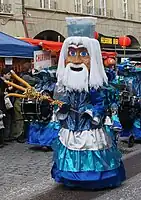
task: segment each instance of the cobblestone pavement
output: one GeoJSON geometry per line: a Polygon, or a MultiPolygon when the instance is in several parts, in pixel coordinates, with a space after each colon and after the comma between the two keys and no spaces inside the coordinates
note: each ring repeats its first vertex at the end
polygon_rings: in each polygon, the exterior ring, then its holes
{"type": "Polygon", "coordinates": [[[37,181],[36,180],[36,179],[40,180],[44,177],[50,178],[50,170],[52,158],[52,153],[50,152],[37,151],[29,149],[29,145],[22,144],[12,143],[2,149],[0,149],[0,198],[2,194],[4,195],[8,193],[17,188],[19,188],[27,183],[31,184],[37,181]]]}
{"type": "MultiPolygon", "coordinates": [[[[0,199],[2,200],[20,200],[25,199],[25,195],[30,196],[29,193],[35,191],[35,193],[40,190],[44,190],[43,185],[44,185],[46,191],[47,187],[52,192],[47,195],[52,195],[53,194],[53,190],[55,187],[55,190],[60,192],[60,194],[64,193],[69,195],[69,192],[62,188],[63,187],[58,187],[58,185],[54,183],[50,176],[50,171],[52,163],[52,152],[45,152],[37,150],[29,149],[29,145],[23,144],[12,143],[2,149],[0,149],[0,199]],[[42,181],[42,183],[44,182],[40,189],[39,185],[42,181]],[[16,194],[17,199],[13,196],[16,194]]],[[[141,145],[139,144],[136,145],[131,149],[126,148],[127,144],[121,145],[122,144],[119,145],[122,150],[122,152],[127,153],[140,149],[141,145]]],[[[74,192],[73,200],[79,200],[78,198],[79,194],[76,192],[74,192]],[[76,194],[77,198],[74,198],[76,194]]],[[[48,196],[45,200],[50,200],[54,199],[48,196]]],[[[82,199],[84,191],[81,193],[82,197],[80,199],[84,200],[82,199]]],[[[53,198],[60,200],[61,196],[59,198],[55,197],[53,198]]],[[[93,197],[93,193],[89,196],[93,197]]],[[[70,197],[72,195],[71,191],[70,193],[70,197]]],[[[68,200],[72,198],[66,198],[68,200]]],[[[61,199],[64,200],[64,198],[61,199]]]]}
{"type": "MultiPolygon", "coordinates": [[[[141,190],[141,173],[132,178],[122,186],[119,188],[112,190],[109,192],[103,195],[96,199],[97,200],[139,200],[141,199],[140,195],[141,196],[140,192],[141,190]]],[[[93,200],[92,198],[91,200],[93,200]]]]}

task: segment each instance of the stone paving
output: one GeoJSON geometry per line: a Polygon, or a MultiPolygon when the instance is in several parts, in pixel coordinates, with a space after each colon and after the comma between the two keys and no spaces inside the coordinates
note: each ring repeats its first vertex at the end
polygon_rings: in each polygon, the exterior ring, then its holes
{"type": "MultiPolygon", "coordinates": [[[[119,188],[113,190],[97,198],[96,200],[140,200],[141,198],[141,173],[136,176],[132,178],[122,186],[119,188]]],[[[96,199],[92,199],[90,200],[94,200],[96,199]]]]}
{"type": "MultiPolygon", "coordinates": [[[[12,143],[0,150],[0,200],[21,200],[26,198],[29,199],[35,192],[35,195],[41,191],[47,192],[47,189],[51,191],[48,195],[52,195],[53,190],[59,191],[62,196],[70,193],[61,188],[51,179],[50,175],[50,171],[52,163],[52,152],[45,152],[37,150],[29,149],[29,145],[23,144],[12,143]]],[[[135,145],[132,149],[126,148],[127,144],[118,145],[121,147],[123,152],[128,153],[140,149],[140,144],[135,145]]],[[[75,198],[75,195],[80,196],[76,193],[73,193],[73,198],[67,198],[67,200],[71,199],[74,200],[80,200],[77,198],[75,198]]],[[[54,199],[49,197],[44,200],[48,200],[54,199]]],[[[93,197],[93,193],[89,196],[93,197]]],[[[66,200],[64,197],[62,200],[66,200]]],[[[83,192],[81,194],[83,197],[83,192]]],[[[57,200],[61,199],[61,195],[59,199],[57,200]]],[[[72,193],[69,194],[72,196],[72,193]]],[[[82,197],[79,199],[83,199],[82,197]]],[[[56,199],[58,198],[53,198],[56,199]]]]}
{"type": "Polygon", "coordinates": [[[41,179],[44,177],[50,178],[50,171],[52,160],[52,153],[50,152],[37,151],[29,149],[29,145],[22,144],[12,143],[2,149],[0,149],[0,199],[3,200],[3,196],[1,199],[1,195],[4,195],[11,192],[13,190],[17,188],[19,188],[28,183],[28,184],[36,182],[36,179],[41,179]]]}

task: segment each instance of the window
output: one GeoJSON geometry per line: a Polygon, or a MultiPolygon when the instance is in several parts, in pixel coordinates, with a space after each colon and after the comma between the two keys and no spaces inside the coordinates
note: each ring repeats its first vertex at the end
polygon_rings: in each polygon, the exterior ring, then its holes
{"type": "Polygon", "coordinates": [[[126,19],[128,18],[128,0],[123,0],[123,18],[126,19]]]}
{"type": "Polygon", "coordinates": [[[84,12],[83,11],[83,7],[82,2],[83,4],[82,0],[74,0],[75,10],[75,12],[80,13],[84,12]]]}
{"type": "Polygon", "coordinates": [[[87,0],[87,14],[93,14],[94,16],[95,12],[95,0],[87,0]]]}
{"type": "Polygon", "coordinates": [[[52,9],[57,9],[57,4],[56,0],[40,0],[40,6],[41,8],[52,9]]]}
{"type": "Polygon", "coordinates": [[[43,8],[49,8],[50,2],[50,0],[40,0],[40,7],[43,8]]]}
{"type": "Polygon", "coordinates": [[[100,15],[106,16],[106,0],[100,0],[99,4],[100,2],[100,15]]]}
{"type": "Polygon", "coordinates": [[[0,0],[0,13],[11,13],[12,9],[12,6],[9,2],[9,0],[0,0]]]}

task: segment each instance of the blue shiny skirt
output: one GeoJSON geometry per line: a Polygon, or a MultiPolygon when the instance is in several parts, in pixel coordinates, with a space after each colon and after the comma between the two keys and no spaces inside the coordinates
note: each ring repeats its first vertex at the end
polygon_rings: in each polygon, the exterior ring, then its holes
{"type": "Polygon", "coordinates": [[[56,182],[61,183],[68,187],[73,188],[78,188],[83,189],[94,190],[108,188],[112,188],[119,187],[124,180],[125,182],[126,177],[125,175],[125,171],[122,161],[120,165],[117,169],[116,169],[108,171],[98,172],[93,171],[83,172],[69,172],[61,171],[58,169],[56,164],[54,164],[51,172],[52,176],[52,178],[54,178],[56,182]]]}
{"type": "Polygon", "coordinates": [[[39,123],[35,122],[37,123],[31,123],[29,126],[28,132],[27,135],[27,143],[31,145],[48,146],[48,147],[52,145],[51,144],[53,140],[53,139],[57,137],[60,129],[60,127],[59,123],[55,122],[51,122],[48,124],[43,123],[39,123]]]}
{"type": "Polygon", "coordinates": [[[109,149],[96,151],[90,151],[92,150],[86,151],[76,151],[67,149],[59,140],[59,138],[56,138],[52,144],[52,148],[54,151],[54,164],[51,173],[56,182],[64,184],[65,186],[74,188],[90,189],[94,190],[95,189],[112,188],[120,186],[122,182],[126,179],[124,166],[121,160],[121,155],[119,151],[117,150],[116,145],[112,145],[114,146],[109,149]]]}

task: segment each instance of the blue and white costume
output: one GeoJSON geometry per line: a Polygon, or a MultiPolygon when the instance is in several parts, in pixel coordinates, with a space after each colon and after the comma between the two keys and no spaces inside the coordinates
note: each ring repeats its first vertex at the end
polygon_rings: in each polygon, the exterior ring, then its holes
{"type": "MultiPolygon", "coordinates": [[[[28,144],[33,145],[38,145],[42,147],[47,146],[49,147],[54,137],[57,137],[60,126],[59,122],[57,121],[55,115],[53,114],[51,121],[43,122],[38,122],[34,121],[30,123],[28,131],[28,144]]],[[[41,91],[50,95],[51,96],[53,96],[54,89],[56,84],[56,77],[48,72],[48,69],[43,69],[45,70],[41,70],[38,74],[38,77],[40,80],[38,84],[36,85],[36,89],[38,92],[42,92],[41,91]]]]}
{"type": "MultiPolygon", "coordinates": [[[[130,61],[127,61],[118,66],[119,68],[119,75],[123,77],[122,80],[123,78],[122,82],[126,85],[128,90],[132,95],[138,97],[136,98],[140,98],[141,96],[141,71],[139,67],[138,70],[135,66],[130,63],[130,61]]],[[[131,105],[134,104],[130,102],[130,103],[126,110],[125,111],[123,118],[129,119],[131,121],[127,122],[129,121],[126,122],[127,126],[128,124],[131,126],[124,128],[124,129],[121,133],[121,138],[125,138],[131,136],[131,135],[135,137],[133,138],[136,140],[141,140],[141,115],[140,117],[141,104],[139,100],[135,105],[131,105]],[[138,112],[135,111],[139,110],[138,111],[138,112]]]]}
{"type": "MultiPolygon", "coordinates": [[[[106,123],[106,113],[108,105],[107,90],[104,86],[107,82],[107,77],[105,73],[102,61],[100,46],[97,40],[92,39],[85,37],[68,37],[64,43],[60,55],[58,66],[57,76],[58,80],[57,84],[58,88],[58,93],[62,94],[59,100],[62,100],[67,106],[58,110],[56,114],[58,120],[60,121],[61,127],[57,137],[53,140],[52,145],[54,152],[54,164],[52,170],[52,176],[56,182],[61,183],[69,187],[77,187],[85,189],[97,189],[120,186],[125,179],[125,172],[123,164],[121,160],[121,154],[118,150],[113,136],[113,132],[110,128],[111,124],[106,123]],[[86,48],[90,57],[90,71],[87,70],[86,66],[82,63],[77,61],[77,55],[72,52],[71,55],[75,57],[74,63],[65,64],[68,54],[68,49],[72,47],[78,49],[83,47],[86,48]],[[81,69],[81,72],[75,71],[77,68],[81,69]]],[[[79,56],[85,57],[85,53],[81,52],[79,56]]]]}

